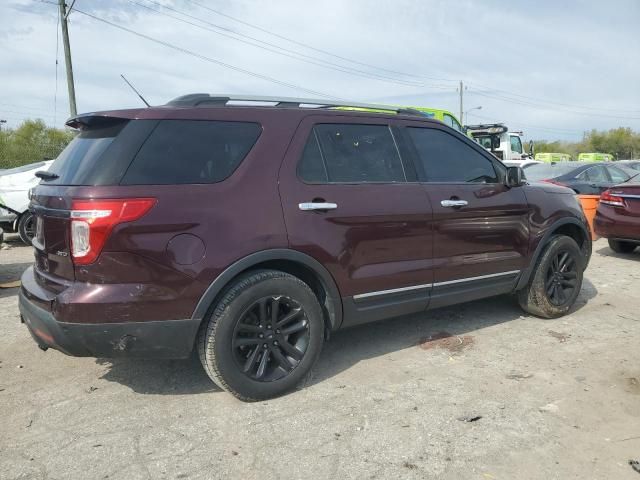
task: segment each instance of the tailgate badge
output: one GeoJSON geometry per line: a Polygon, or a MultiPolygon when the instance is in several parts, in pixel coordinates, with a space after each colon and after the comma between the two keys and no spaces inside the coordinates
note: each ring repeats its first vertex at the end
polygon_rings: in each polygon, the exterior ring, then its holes
{"type": "Polygon", "coordinates": [[[68,252],[60,250],[55,253],[58,256],[66,257],[68,256],[68,252]]]}

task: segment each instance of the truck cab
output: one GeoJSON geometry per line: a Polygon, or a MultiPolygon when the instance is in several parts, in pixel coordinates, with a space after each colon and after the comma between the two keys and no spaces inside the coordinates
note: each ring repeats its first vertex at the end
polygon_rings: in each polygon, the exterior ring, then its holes
{"type": "Polygon", "coordinates": [[[467,131],[475,141],[479,143],[484,148],[492,152],[495,156],[504,161],[522,161],[530,159],[531,155],[524,152],[522,140],[523,132],[510,132],[505,124],[484,124],[480,125],[470,125],[466,126],[467,131]]]}

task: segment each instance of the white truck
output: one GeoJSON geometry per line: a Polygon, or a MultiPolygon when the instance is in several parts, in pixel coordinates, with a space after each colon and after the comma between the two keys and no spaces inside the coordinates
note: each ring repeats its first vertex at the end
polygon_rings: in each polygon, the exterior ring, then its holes
{"type": "Polygon", "coordinates": [[[486,149],[490,151],[501,160],[514,162],[519,161],[523,162],[533,158],[532,141],[529,145],[529,153],[525,153],[522,141],[523,132],[510,132],[505,124],[482,124],[480,125],[470,125],[466,126],[467,131],[473,138],[477,142],[486,149]]]}
{"type": "Polygon", "coordinates": [[[35,176],[35,172],[48,170],[54,160],[47,160],[30,164],[0,172],[0,227],[6,232],[12,231],[17,232],[24,243],[30,245],[34,232],[33,218],[29,209],[29,190],[41,180],[35,176]]]}

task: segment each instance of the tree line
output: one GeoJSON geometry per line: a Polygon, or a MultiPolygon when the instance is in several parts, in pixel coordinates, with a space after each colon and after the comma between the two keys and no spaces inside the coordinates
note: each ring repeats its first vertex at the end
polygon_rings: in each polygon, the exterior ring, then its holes
{"type": "Polygon", "coordinates": [[[640,133],[636,132],[629,128],[621,127],[615,129],[604,131],[591,130],[585,134],[582,140],[578,142],[558,141],[534,140],[534,148],[536,153],[550,152],[557,153],[566,153],[571,155],[572,159],[576,160],[579,153],[594,152],[612,154],[615,160],[632,159],[640,158],[640,133]]]}
{"type": "Polygon", "coordinates": [[[41,120],[26,120],[17,129],[3,129],[0,133],[0,169],[6,169],[40,161],[44,159],[54,159],[76,135],[72,130],[49,127],[41,120]]]}
{"type": "MultiPolygon", "coordinates": [[[[17,128],[0,130],[0,169],[11,168],[43,160],[56,158],[58,155],[75,136],[75,132],[69,129],[61,129],[47,126],[42,120],[26,120],[17,128]]],[[[569,153],[575,161],[579,153],[590,152],[611,153],[616,160],[640,158],[640,134],[628,128],[621,127],[607,131],[592,130],[586,133],[581,142],[534,140],[535,153],[546,152],[569,153]]]]}

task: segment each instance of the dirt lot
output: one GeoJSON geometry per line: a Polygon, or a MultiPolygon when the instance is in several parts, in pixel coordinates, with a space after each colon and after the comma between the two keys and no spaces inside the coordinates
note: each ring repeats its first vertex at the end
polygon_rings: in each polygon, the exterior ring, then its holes
{"type": "MultiPolygon", "coordinates": [[[[16,289],[0,289],[0,479],[208,479],[219,478],[348,479],[433,478],[456,479],[640,479],[627,462],[640,456],[640,252],[626,258],[614,255],[603,241],[598,241],[575,312],[554,322],[525,316],[508,296],[340,332],[327,345],[308,385],[283,399],[244,405],[212,385],[195,359],[180,361],[109,360],[67,357],[55,351],[41,352],[19,322],[16,289]]],[[[0,281],[15,280],[32,259],[31,250],[14,242],[0,253],[0,281]]]]}

